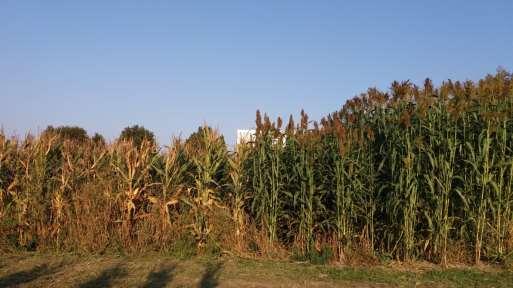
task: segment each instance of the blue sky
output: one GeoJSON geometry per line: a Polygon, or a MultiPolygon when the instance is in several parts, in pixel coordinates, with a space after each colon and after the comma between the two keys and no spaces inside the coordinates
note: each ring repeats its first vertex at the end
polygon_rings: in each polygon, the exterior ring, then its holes
{"type": "Polygon", "coordinates": [[[295,114],[303,107],[313,120],[336,110],[349,98],[372,86],[387,89],[391,81],[410,79],[419,84],[426,76],[438,83],[445,79],[477,79],[487,73],[493,73],[499,65],[513,71],[513,1],[208,1],[33,1],[1,0],[0,5],[0,124],[7,133],[23,136],[28,131],[37,132],[49,125],[80,125],[91,133],[100,132],[112,141],[127,125],[140,124],[155,132],[161,144],[167,144],[172,134],[185,137],[205,122],[220,129],[229,141],[234,142],[236,128],[253,127],[256,108],[273,116],[295,114]]]}

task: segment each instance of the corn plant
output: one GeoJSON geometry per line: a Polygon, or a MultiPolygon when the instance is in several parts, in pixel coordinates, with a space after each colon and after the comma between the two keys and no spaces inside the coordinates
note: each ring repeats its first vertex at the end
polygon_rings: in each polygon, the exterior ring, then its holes
{"type": "Polygon", "coordinates": [[[223,196],[222,186],[219,182],[225,177],[227,151],[222,137],[215,131],[209,127],[205,126],[198,131],[197,138],[193,139],[187,144],[186,151],[190,164],[189,176],[192,186],[190,190],[190,197],[187,202],[193,210],[194,216],[193,231],[199,247],[204,246],[212,229],[209,220],[209,213],[216,207],[222,207],[223,196]]]}
{"type": "Polygon", "coordinates": [[[245,209],[248,196],[245,190],[248,181],[247,176],[244,170],[247,162],[248,153],[250,148],[249,143],[242,143],[236,146],[236,151],[228,158],[230,170],[229,171],[230,182],[229,182],[231,198],[231,214],[235,224],[235,236],[239,244],[240,245],[243,238],[246,225],[245,221],[246,217],[245,209]]]}
{"type": "Polygon", "coordinates": [[[160,207],[162,217],[166,226],[172,223],[171,214],[176,209],[180,202],[180,198],[185,190],[184,183],[185,174],[188,168],[187,162],[184,161],[184,150],[183,143],[178,139],[174,139],[172,145],[166,148],[164,155],[159,159],[162,161],[155,161],[153,164],[153,168],[157,172],[160,186],[160,195],[151,196],[147,198],[153,203],[160,207]]]}
{"type": "Polygon", "coordinates": [[[120,178],[121,182],[119,184],[122,191],[120,195],[123,200],[123,225],[130,240],[134,236],[134,232],[133,228],[137,219],[144,216],[145,212],[142,209],[147,202],[148,189],[157,184],[151,180],[150,173],[158,154],[155,152],[155,148],[153,143],[149,141],[143,141],[140,147],[134,145],[130,142],[121,142],[112,149],[110,157],[112,166],[120,178]]]}

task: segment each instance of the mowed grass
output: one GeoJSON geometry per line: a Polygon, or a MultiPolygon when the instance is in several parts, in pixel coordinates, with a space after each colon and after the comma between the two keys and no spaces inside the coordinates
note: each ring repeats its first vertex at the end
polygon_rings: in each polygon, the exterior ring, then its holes
{"type": "Polygon", "coordinates": [[[82,256],[66,254],[61,255],[27,254],[17,254],[15,255],[3,255],[0,259],[0,287],[513,287],[513,272],[488,266],[481,268],[451,268],[443,270],[433,266],[420,268],[403,264],[398,268],[392,265],[369,267],[344,267],[325,265],[315,265],[282,261],[253,260],[230,257],[215,258],[197,257],[187,260],[178,260],[174,258],[157,255],[131,256],[82,256]]]}

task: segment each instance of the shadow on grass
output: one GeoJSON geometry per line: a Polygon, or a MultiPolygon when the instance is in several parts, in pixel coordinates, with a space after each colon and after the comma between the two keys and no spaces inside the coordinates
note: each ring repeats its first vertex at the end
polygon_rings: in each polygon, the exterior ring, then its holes
{"type": "Polygon", "coordinates": [[[34,267],[34,268],[27,270],[14,273],[0,278],[0,287],[16,287],[22,284],[28,283],[33,281],[43,276],[52,274],[56,272],[62,266],[62,264],[52,267],[50,267],[46,264],[42,264],[34,267]]]}
{"type": "Polygon", "coordinates": [[[158,288],[165,287],[167,283],[171,282],[173,277],[173,275],[172,274],[176,267],[175,265],[168,265],[164,266],[165,265],[161,266],[159,270],[155,270],[149,273],[145,282],[142,286],[143,287],[154,288],[158,288]]]}
{"type": "Polygon", "coordinates": [[[105,287],[112,287],[113,283],[112,282],[116,279],[121,278],[127,275],[126,268],[122,267],[119,264],[111,268],[104,270],[101,274],[96,277],[91,279],[86,282],[79,285],[80,288],[105,287]]]}
{"type": "Polygon", "coordinates": [[[217,287],[219,284],[219,275],[222,270],[222,262],[215,263],[209,262],[206,265],[205,270],[200,281],[199,286],[200,288],[217,287]]]}

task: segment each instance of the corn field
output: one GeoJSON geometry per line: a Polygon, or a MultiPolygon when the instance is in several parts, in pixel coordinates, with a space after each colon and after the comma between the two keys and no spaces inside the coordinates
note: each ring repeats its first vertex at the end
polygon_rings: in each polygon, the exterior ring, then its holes
{"type": "Polygon", "coordinates": [[[241,144],[231,152],[219,132],[205,126],[187,140],[173,139],[164,149],[148,141],[136,146],[128,140],[119,140],[110,144],[64,139],[57,132],[17,139],[0,134],[0,250],[44,250],[101,252],[108,251],[169,251],[191,243],[195,252],[215,248],[222,252],[246,255],[270,255],[267,250],[276,249],[286,254],[314,255],[324,249],[331,251],[331,261],[350,263],[356,259],[394,259],[402,261],[426,260],[443,265],[453,262],[476,263],[505,261],[513,257],[513,82],[511,73],[500,70],[476,82],[446,81],[436,88],[428,78],[421,87],[408,82],[393,82],[389,91],[384,92],[374,88],[350,100],[340,109],[317,122],[311,121],[303,110],[297,125],[291,116],[286,124],[280,117],[275,121],[257,111],[255,141],[241,144]]]}

